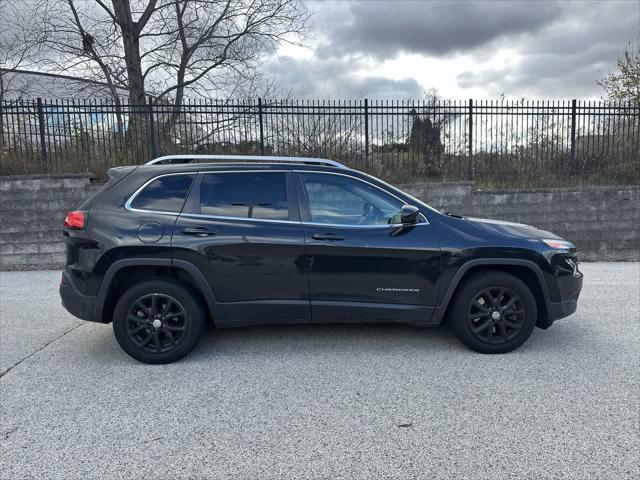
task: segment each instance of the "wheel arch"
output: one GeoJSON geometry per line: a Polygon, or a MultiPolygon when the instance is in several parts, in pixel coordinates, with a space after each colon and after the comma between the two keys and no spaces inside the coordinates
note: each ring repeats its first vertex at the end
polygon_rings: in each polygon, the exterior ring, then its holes
{"type": "Polygon", "coordinates": [[[105,323],[110,322],[117,299],[122,292],[129,286],[144,280],[155,278],[170,278],[188,286],[194,293],[213,323],[217,320],[223,320],[227,317],[223,307],[219,305],[207,281],[197,267],[189,262],[181,260],[172,260],[168,258],[130,258],[116,261],[110,266],[105,274],[98,293],[98,309],[97,316],[105,323]]]}
{"type": "Polygon", "coordinates": [[[451,306],[451,302],[455,293],[467,278],[482,271],[497,271],[511,274],[523,281],[531,290],[536,300],[538,313],[536,325],[541,328],[549,328],[549,314],[550,294],[542,272],[538,265],[531,261],[514,259],[477,259],[466,263],[457,271],[446,290],[434,315],[433,321],[439,322],[443,320],[451,306]]]}

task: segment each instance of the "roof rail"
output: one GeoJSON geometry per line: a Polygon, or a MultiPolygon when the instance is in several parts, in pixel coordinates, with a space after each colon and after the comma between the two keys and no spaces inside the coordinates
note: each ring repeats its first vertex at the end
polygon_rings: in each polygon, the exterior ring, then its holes
{"type": "Polygon", "coordinates": [[[270,156],[225,155],[170,155],[157,158],[144,164],[147,165],[170,164],[190,163],[196,161],[205,161],[209,162],[222,161],[226,161],[236,163],[249,163],[258,162],[275,163],[279,162],[286,163],[301,163],[315,165],[323,165],[332,166],[338,168],[348,168],[343,164],[333,160],[316,158],[298,157],[270,156]]]}

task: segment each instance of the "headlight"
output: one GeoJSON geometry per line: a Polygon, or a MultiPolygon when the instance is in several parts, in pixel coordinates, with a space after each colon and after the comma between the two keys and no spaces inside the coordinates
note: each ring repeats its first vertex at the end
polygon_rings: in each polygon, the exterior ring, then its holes
{"type": "Polygon", "coordinates": [[[574,244],[568,241],[555,239],[543,239],[542,241],[548,246],[555,249],[565,249],[569,250],[575,248],[574,244]]]}

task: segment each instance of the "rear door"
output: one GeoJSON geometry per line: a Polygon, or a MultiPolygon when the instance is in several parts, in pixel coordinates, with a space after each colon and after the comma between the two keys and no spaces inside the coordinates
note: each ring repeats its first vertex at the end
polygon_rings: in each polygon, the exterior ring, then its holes
{"type": "Polygon", "coordinates": [[[258,170],[246,171],[200,172],[174,230],[173,241],[174,259],[189,261],[196,265],[206,278],[218,303],[223,305],[231,323],[240,324],[307,321],[310,316],[304,238],[293,188],[287,171],[258,170]]]}
{"type": "Polygon", "coordinates": [[[300,209],[310,266],[309,278],[313,320],[382,321],[393,320],[418,323],[429,321],[435,296],[433,283],[438,274],[440,249],[432,229],[424,216],[419,224],[408,226],[398,226],[400,210],[405,202],[369,182],[345,174],[306,171],[297,173],[300,209]]]}

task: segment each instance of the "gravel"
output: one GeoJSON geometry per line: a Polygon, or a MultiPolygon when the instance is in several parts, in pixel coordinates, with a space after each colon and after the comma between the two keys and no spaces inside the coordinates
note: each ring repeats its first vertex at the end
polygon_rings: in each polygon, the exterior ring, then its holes
{"type": "Polygon", "coordinates": [[[60,307],[57,291],[59,272],[2,272],[0,282],[0,478],[240,479],[303,478],[317,479],[426,478],[576,478],[639,478],[640,434],[640,264],[583,263],[586,280],[577,313],[545,331],[537,329],[525,345],[509,355],[483,356],[466,350],[445,328],[423,329],[394,325],[272,326],[208,332],[194,352],[177,364],[151,367],[131,360],[117,346],[110,325],[85,323],[73,318],[60,307]]]}

